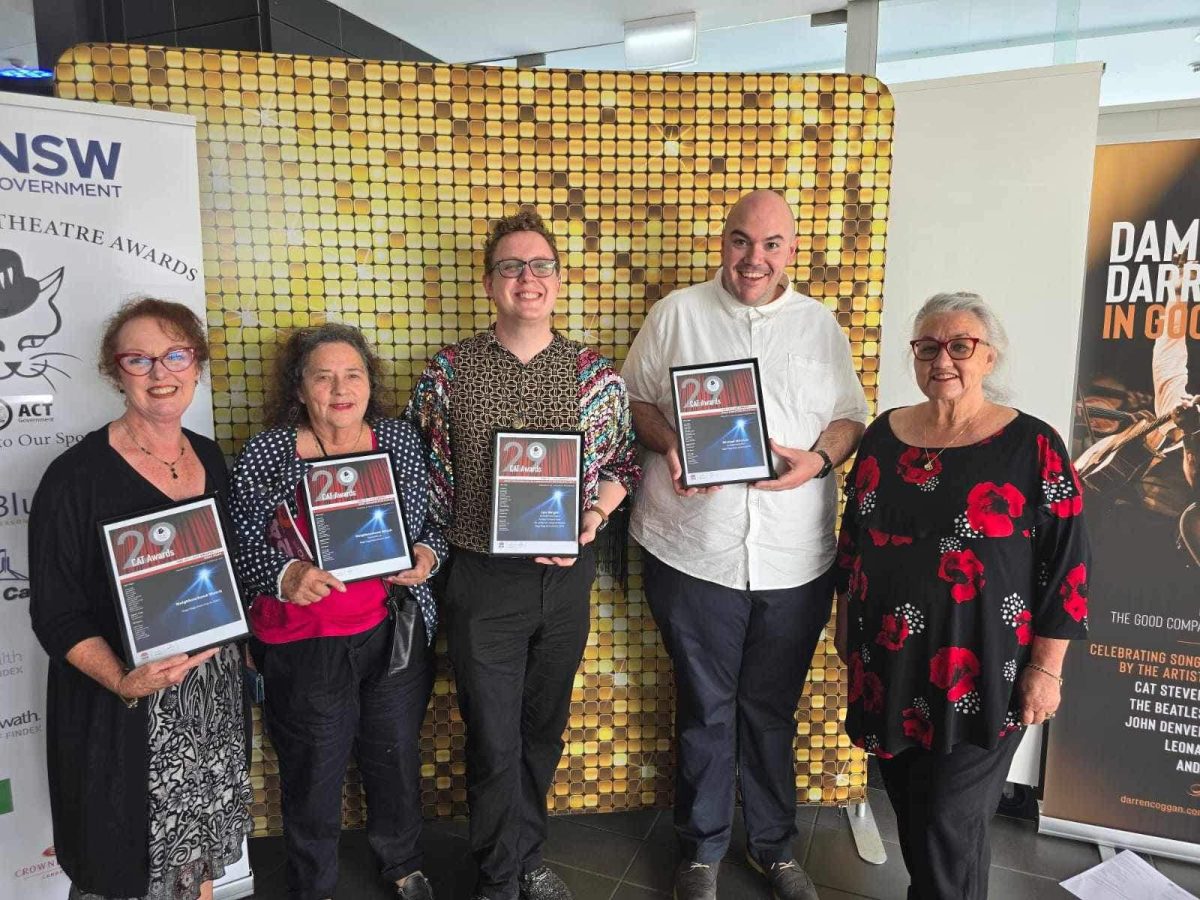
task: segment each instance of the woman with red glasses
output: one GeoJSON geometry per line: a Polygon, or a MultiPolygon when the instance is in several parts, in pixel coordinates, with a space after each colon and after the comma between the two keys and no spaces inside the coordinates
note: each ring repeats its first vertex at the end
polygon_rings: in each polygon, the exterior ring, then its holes
{"type": "Polygon", "coordinates": [[[212,884],[241,854],[243,839],[251,827],[240,664],[235,646],[173,656],[129,669],[121,662],[117,614],[106,575],[97,523],[201,495],[227,493],[226,464],[216,443],[181,426],[209,357],[203,324],[183,304],[143,298],[125,305],[109,320],[100,345],[100,372],[122,393],[126,409],[116,420],[89,434],[50,464],[34,496],[29,523],[31,615],[34,631],[50,657],[47,705],[47,759],[56,855],[71,881],[70,900],[109,898],[188,900],[212,897],[212,884]]]}
{"type": "Polygon", "coordinates": [[[1059,705],[1062,664],[1069,640],[1086,638],[1089,547],[1083,524],[1081,487],[1061,439],[1050,425],[1007,405],[993,381],[1007,344],[1002,324],[977,294],[958,293],[933,295],[917,314],[913,335],[914,375],[926,401],[884,413],[867,429],[848,480],[838,557],[837,651],[849,669],[848,733],[855,744],[875,754],[898,820],[901,848],[911,879],[909,900],[982,900],[987,897],[990,823],[1024,727],[1051,719],[1059,705]]]}

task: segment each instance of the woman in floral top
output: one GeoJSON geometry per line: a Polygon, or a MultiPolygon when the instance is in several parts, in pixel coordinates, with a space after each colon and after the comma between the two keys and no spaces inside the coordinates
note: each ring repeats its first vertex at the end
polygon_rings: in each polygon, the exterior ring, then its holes
{"type": "Polygon", "coordinates": [[[848,483],[839,551],[838,649],[849,670],[848,734],[857,745],[876,754],[899,823],[902,852],[913,883],[908,897],[923,900],[974,900],[987,897],[990,824],[1023,726],[1051,719],[1060,701],[1060,672],[1069,640],[1086,638],[1089,547],[1083,524],[1081,489],[1060,436],[1043,421],[992,401],[988,381],[1007,344],[1001,324],[977,294],[938,294],[917,315],[912,344],[916,381],[928,401],[882,414],[866,432],[848,483]]]}

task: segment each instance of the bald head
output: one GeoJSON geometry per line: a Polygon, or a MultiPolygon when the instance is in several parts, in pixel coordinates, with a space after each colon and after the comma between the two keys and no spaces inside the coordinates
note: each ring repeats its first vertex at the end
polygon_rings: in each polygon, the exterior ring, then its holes
{"type": "Polygon", "coordinates": [[[770,222],[778,226],[783,236],[789,240],[795,239],[796,223],[794,213],[785,199],[775,191],[767,189],[758,189],[746,193],[735,203],[726,220],[724,234],[747,220],[753,222],[770,222]]]}
{"type": "Polygon", "coordinates": [[[722,240],[722,285],[740,302],[749,306],[760,306],[777,299],[785,290],[786,270],[794,260],[796,248],[796,220],[791,208],[781,195],[772,190],[754,190],[739,199],[727,217],[722,240]]]}

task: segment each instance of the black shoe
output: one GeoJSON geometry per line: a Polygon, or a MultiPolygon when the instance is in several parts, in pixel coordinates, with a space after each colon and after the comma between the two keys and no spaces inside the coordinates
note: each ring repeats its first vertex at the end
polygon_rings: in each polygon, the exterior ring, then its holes
{"type": "Polygon", "coordinates": [[[573,900],[573,895],[568,887],[556,873],[545,864],[538,868],[521,876],[519,880],[520,897],[526,900],[573,900]]]}
{"type": "Polygon", "coordinates": [[[401,900],[433,900],[433,894],[431,886],[427,878],[418,870],[398,882],[395,887],[395,896],[401,900]]]}
{"type": "Polygon", "coordinates": [[[747,854],[747,858],[752,868],[764,876],[770,886],[774,900],[820,900],[815,886],[807,874],[794,859],[763,866],[751,854],[747,854]]]}
{"type": "Polygon", "coordinates": [[[677,868],[674,879],[674,900],[717,900],[717,877],[719,864],[703,864],[698,862],[682,861],[677,868]]]}

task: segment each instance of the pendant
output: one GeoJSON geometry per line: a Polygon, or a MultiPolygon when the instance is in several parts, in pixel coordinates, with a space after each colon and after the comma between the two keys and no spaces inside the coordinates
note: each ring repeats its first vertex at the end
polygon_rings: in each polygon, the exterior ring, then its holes
{"type": "Polygon", "coordinates": [[[171,474],[173,480],[178,480],[178,476],[177,472],[173,466],[169,466],[171,474]]]}
{"type": "Polygon", "coordinates": [[[933,467],[933,460],[928,458],[924,465],[924,470],[928,471],[932,471],[933,467]]]}
{"type": "Polygon", "coordinates": [[[522,417],[518,416],[513,421],[513,427],[516,429],[524,429],[526,426],[526,422],[522,417]]]}

